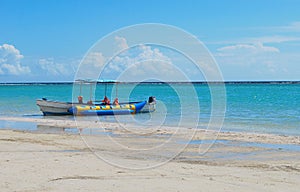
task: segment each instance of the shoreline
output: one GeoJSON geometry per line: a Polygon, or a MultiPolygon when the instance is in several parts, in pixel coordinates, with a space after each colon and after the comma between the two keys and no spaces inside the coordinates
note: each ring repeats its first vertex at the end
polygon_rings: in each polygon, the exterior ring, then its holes
{"type": "MultiPolygon", "coordinates": [[[[284,144],[293,144],[300,145],[300,136],[295,136],[278,134],[266,133],[243,132],[235,131],[217,131],[202,129],[197,128],[197,129],[185,127],[172,127],[168,126],[156,127],[151,127],[150,133],[155,133],[159,130],[159,134],[173,134],[175,130],[179,130],[183,133],[193,131],[193,140],[198,140],[203,139],[203,133],[205,133],[206,139],[217,138],[223,140],[234,140],[238,141],[259,142],[265,143],[284,144]]],[[[47,127],[55,129],[55,128],[60,129],[98,129],[103,129],[107,128],[112,131],[120,131],[117,126],[121,127],[124,125],[113,122],[106,122],[98,121],[97,116],[93,121],[87,120],[76,120],[78,121],[67,119],[48,119],[42,118],[20,117],[10,117],[0,116],[0,121],[19,122],[32,123],[33,126],[47,127]]],[[[125,125],[127,126],[132,126],[131,131],[139,133],[139,127],[135,128],[135,125],[125,125]]],[[[24,129],[19,131],[27,131],[31,132],[33,130],[28,130],[24,129]]],[[[8,128],[2,127],[6,130],[11,130],[8,128]]],[[[72,132],[76,134],[79,132],[72,132]]]]}
{"type": "MultiPolygon", "coordinates": [[[[127,124],[127,129],[122,129],[115,123],[101,123],[100,129],[95,127],[100,122],[76,122],[69,120],[41,119],[25,118],[29,122],[59,128],[76,126],[83,127],[80,134],[75,132],[70,133],[65,131],[52,133],[34,131],[10,130],[0,129],[0,163],[1,167],[0,184],[2,191],[100,191],[105,191],[141,191],[197,191],[202,190],[219,191],[298,191],[300,175],[300,144],[298,137],[272,135],[266,134],[240,133],[230,133],[222,132],[218,134],[197,129],[193,135],[193,130],[185,128],[174,129],[169,127],[146,129],[142,130],[127,124]],[[283,148],[286,144],[294,146],[298,150],[283,148]],[[253,143],[263,143],[266,145],[253,145],[253,143]]],[[[0,117],[1,122],[5,118],[9,121],[24,121],[24,118],[15,117],[0,117]]]]}

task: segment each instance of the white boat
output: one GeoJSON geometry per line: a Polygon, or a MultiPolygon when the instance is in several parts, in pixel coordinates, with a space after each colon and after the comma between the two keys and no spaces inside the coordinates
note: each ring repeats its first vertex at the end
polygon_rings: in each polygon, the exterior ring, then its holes
{"type": "Polygon", "coordinates": [[[38,105],[40,109],[43,113],[45,115],[71,115],[73,114],[68,111],[74,104],[75,106],[75,103],[67,102],[52,101],[45,99],[47,98],[44,98],[36,100],[36,104],[38,105]]]}

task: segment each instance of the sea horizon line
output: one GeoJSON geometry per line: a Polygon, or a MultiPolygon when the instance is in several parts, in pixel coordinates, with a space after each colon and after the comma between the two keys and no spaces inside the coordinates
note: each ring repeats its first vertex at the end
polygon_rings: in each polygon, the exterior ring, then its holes
{"type": "MultiPolygon", "coordinates": [[[[300,84],[300,80],[295,81],[295,80],[289,81],[291,80],[273,80],[269,81],[265,80],[252,80],[254,81],[244,80],[246,81],[240,80],[242,81],[188,81],[190,82],[184,81],[169,81],[165,82],[155,81],[133,82],[135,81],[129,82],[97,82],[97,84],[104,84],[102,83],[109,84],[117,83],[120,84],[185,84],[189,83],[196,84],[300,84]]],[[[0,82],[0,85],[48,85],[53,84],[51,85],[68,84],[73,84],[76,82],[74,81],[40,81],[34,82],[36,81],[32,81],[30,82],[0,82]]]]}

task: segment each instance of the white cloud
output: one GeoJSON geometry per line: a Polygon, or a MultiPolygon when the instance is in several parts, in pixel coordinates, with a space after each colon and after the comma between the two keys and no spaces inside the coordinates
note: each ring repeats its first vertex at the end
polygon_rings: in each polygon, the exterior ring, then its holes
{"type": "Polygon", "coordinates": [[[215,55],[217,60],[221,65],[232,66],[232,65],[237,66],[251,66],[256,65],[263,66],[267,67],[271,69],[270,65],[271,67],[272,65],[272,71],[274,71],[273,63],[275,62],[274,57],[279,55],[280,51],[278,48],[270,46],[266,46],[261,43],[258,43],[254,44],[239,44],[222,47],[216,50],[218,51],[215,55]]]}
{"type": "Polygon", "coordinates": [[[250,54],[259,54],[269,52],[273,52],[278,53],[280,52],[278,48],[270,46],[266,46],[261,43],[258,43],[254,44],[239,44],[228,46],[222,47],[216,50],[226,55],[226,53],[229,53],[230,55],[234,54],[234,55],[243,53],[250,54]]]}
{"type": "Polygon", "coordinates": [[[117,36],[114,38],[115,42],[113,49],[118,53],[115,57],[111,58],[105,56],[102,52],[98,51],[93,51],[87,54],[81,64],[80,68],[78,72],[78,78],[90,78],[94,79],[98,78],[111,79],[115,79],[122,75],[123,80],[132,81],[138,81],[138,79],[149,77],[158,78],[169,77],[169,80],[173,76],[173,80],[176,79],[176,74],[178,77],[178,72],[176,72],[176,68],[173,64],[170,58],[162,52],[160,47],[156,46],[151,46],[142,44],[137,46],[129,47],[126,38],[117,36]],[[103,66],[103,70],[101,70],[103,66]]]}
{"type": "Polygon", "coordinates": [[[118,50],[123,50],[128,48],[128,46],[126,38],[117,36],[116,35],[115,39],[118,50]]]}
{"type": "Polygon", "coordinates": [[[244,40],[244,42],[248,42],[251,43],[255,42],[268,43],[280,43],[291,42],[300,41],[300,37],[292,36],[283,36],[275,35],[273,36],[265,36],[253,38],[249,38],[246,40],[244,40]]]}
{"type": "Polygon", "coordinates": [[[81,61],[76,73],[76,78],[81,79],[98,79],[99,75],[99,74],[107,59],[101,52],[98,52],[94,50],[92,51],[90,51],[81,61]]]}
{"type": "Polygon", "coordinates": [[[253,27],[255,28],[232,29],[236,31],[239,30],[248,34],[257,34],[254,36],[232,38],[225,41],[219,41],[209,42],[213,47],[218,46],[220,47],[215,51],[214,55],[222,70],[226,79],[259,79],[258,75],[262,75],[260,79],[300,79],[294,74],[299,72],[299,63],[300,61],[298,52],[300,39],[300,23],[299,21],[293,22],[287,25],[275,26],[253,27]]]}
{"type": "Polygon", "coordinates": [[[272,30],[283,32],[300,32],[300,21],[294,21],[296,22],[292,22],[287,25],[279,26],[270,27],[271,31],[272,30]]]}
{"type": "Polygon", "coordinates": [[[263,43],[261,44],[270,43],[281,43],[292,42],[296,42],[300,41],[300,37],[292,35],[272,35],[268,36],[252,37],[240,38],[223,41],[217,41],[207,42],[207,44],[215,45],[234,44],[248,44],[263,43]]]}
{"type": "Polygon", "coordinates": [[[159,48],[155,48],[145,45],[138,45],[140,46],[133,47],[125,52],[116,56],[113,60],[106,65],[103,71],[103,75],[108,75],[115,74],[114,78],[117,78],[117,76],[122,75],[122,77],[129,81],[137,81],[143,78],[149,77],[162,79],[165,77],[173,75],[175,70],[174,65],[172,68],[172,63],[171,59],[162,53],[159,48]],[[127,74],[121,74],[125,72],[127,74]]]}
{"type": "MultiPolygon", "coordinates": [[[[216,55],[217,59],[221,64],[247,66],[252,66],[256,65],[261,67],[264,66],[270,68],[273,66],[275,56],[279,55],[280,51],[278,48],[270,46],[266,46],[261,43],[258,43],[254,44],[239,44],[228,46],[222,47],[216,50],[218,51],[216,55]]],[[[272,67],[272,70],[273,71],[274,71],[274,67],[272,67]]]]}
{"type": "Polygon", "coordinates": [[[215,55],[218,62],[225,73],[232,74],[229,76],[239,76],[243,74],[244,77],[260,79],[273,76],[282,73],[282,67],[278,61],[281,55],[280,51],[278,48],[271,46],[267,46],[262,43],[257,43],[255,44],[238,44],[227,46],[222,47],[216,50],[219,51],[215,55]],[[233,74],[238,72],[240,74],[233,74]]]}
{"type": "Polygon", "coordinates": [[[53,58],[41,58],[43,59],[39,59],[39,64],[41,68],[41,69],[45,70],[48,74],[56,76],[67,75],[68,75],[74,72],[72,68],[66,66],[66,64],[62,64],[57,62],[55,62],[53,58]]]}
{"type": "Polygon", "coordinates": [[[30,68],[27,66],[22,66],[21,64],[21,60],[22,60],[24,56],[22,55],[18,49],[17,49],[12,45],[7,44],[3,44],[2,47],[0,44],[0,74],[6,74],[17,75],[26,74],[31,72],[30,68]]]}
{"type": "Polygon", "coordinates": [[[106,59],[102,53],[100,52],[90,52],[89,54],[85,56],[84,60],[82,61],[82,65],[86,65],[93,66],[97,68],[97,67],[99,68],[103,67],[106,61],[106,59]]]}
{"type": "Polygon", "coordinates": [[[273,45],[278,44],[278,46],[284,46],[288,45],[292,43],[295,44],[295,43],[299,44],[300,40],[300,34],[299,36],[300,28],[300,21],[296,21],[290,23],[286,25],[274,26],[262,26],[258,27],[242,28],[236,28],[230,29],[236,33],[240,31],[242,32],[241,34],[246,32],[246,34],[257,34],[254,36],[255,35],[251,36],[238,37],[231,39],[215,41],[216,40],[210,41],[206,41],[207,46],[208,45],[217,45],[240,44],[254,44],[258,43],[265,44],[271,44],[273,45]]]}

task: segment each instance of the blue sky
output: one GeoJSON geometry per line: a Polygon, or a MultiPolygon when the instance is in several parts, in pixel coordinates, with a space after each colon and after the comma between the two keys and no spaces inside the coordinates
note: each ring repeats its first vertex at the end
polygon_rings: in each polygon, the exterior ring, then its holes
{"type": "Polygon", "coordinates": [[[146,1],[130,0],[126,1],[58,0],[0,0],[0,82],[45,81],[68,81],[73,80],[74,74],[81,59],[93,44],[106,35],[118,29],[131,25],[145,23],[161,23],[176,26],[194,35],[203,42],[215,58],[220,68],[225,80],[300,80],[300,0],[262,0],[240,1],[236,0],[206,1],[164,1],[156,0],[146,1]]]}

